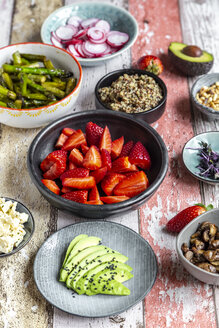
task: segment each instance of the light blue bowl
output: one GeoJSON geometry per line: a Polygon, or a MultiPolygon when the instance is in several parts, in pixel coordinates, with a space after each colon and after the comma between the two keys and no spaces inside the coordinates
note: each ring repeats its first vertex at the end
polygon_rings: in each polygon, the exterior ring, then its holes
{"type": "Polygon", "coordinates": [[[211,132],[207,132],[199,134],[195,136],[186,143],[185,145],[182,153],[183,161],[188,171],[196,178],[204,182],[215,185],[215,184],[219,184],[219,179],[212,179],[200,176],[199,173],[199,169],[196,167],[198,166],[200,162],[200,158],[198,155],[198,150],[188,149],[189,148],[200,148],[199,142],[203,141],[211,145],[212,150],[213,150],[219,153],[219,131],[213,131],[211,132]]]}
{"type": "Polygon", "coordinates": [[[110,23],[111,30],[116,30],[127,33],[129,36],[129,41],[124,45],[122,49],[110,55],[105,57],[95,58],[77,58],[81,65],[88,66],[95,66],[103,64],[106,61],[119,55],[131,47],[135,41],[137,37],[138,33],[138,26],[136,21],[132,15],[127,11],[123,9],[113,5],[99,2],[80,2],[65,6],[58,9],[48,16],[44,22],[41,28],[41,38],[44,43],[51,44],[51,32],[56,30],[60,25],[64,25],[69,17],[75,15],[80,17],[84,19],[95,17],[106,20],[110,23]]]}

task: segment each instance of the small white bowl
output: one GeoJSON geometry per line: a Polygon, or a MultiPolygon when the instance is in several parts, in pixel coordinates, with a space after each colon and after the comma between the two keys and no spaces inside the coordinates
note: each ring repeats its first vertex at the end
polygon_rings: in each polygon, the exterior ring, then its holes
{"type": "Polygon", "coordinates": [[[189,246],[190,236],[194,233],[195,233],[200,223],[203,223],[204,221],[208,221],[218,226],[219,228],[219,209],[217,208],[206,212],[197,217],[184,227],[184,228],[179,234],[176,241],[176,248],[179,259],[187,271],[197,279],[203,282],[208,284],[219,285],[219,273],[211,273],[204,270],[196,266],[186,259],[182,252],[181,247],[183,243],[187,243],[189,246]]]}
{"type": "Polygon", "coordinates": [[[10,45],[0,49],[0,68],[5,63],[10,61],[14,52],[18,51],[22,53],[37,54],[44,55],[51,60],[56,68],[60,68],[72,72],[77,79],[77,84],[73,91],[69,95],[57,102],[51,105],[32,109],[16,109],[1,107],[0,105],[0,123],[13,127],[22,128],[34,128],[43,126],[61,117],[71,113],[74,104],[79,94],[82,80],[82,69],[79,63],[75,57],[64,50],[51,45],[40,43],[21,43],[19,44],[10,45]]]}

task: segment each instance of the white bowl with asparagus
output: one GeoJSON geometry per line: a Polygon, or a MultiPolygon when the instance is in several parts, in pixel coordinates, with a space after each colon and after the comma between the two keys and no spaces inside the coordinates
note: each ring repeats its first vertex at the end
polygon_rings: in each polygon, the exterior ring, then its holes
{"type": "Polygon", "coordinates": [[[80,65],[76,58],[64,50],[50,45],[39,43],[22,43],[8,46],[0,49],[0,123],[19,128],[33,128],[42,126],[72,112],[77,98],[79,94],[82,80],[82,70],[80,65]]]}

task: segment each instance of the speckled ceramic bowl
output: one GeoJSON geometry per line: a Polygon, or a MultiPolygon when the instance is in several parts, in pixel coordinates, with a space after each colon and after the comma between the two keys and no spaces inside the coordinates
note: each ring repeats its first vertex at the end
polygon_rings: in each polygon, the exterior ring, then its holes
{"type": "Polygon", "coordinates": [[[184,228],[179,234],[177,237],[176,244],[176,248],[179,259],[187,271],[197,279],[208,284],[212,284],[219,285],[219,274],[211,273],[204,270],[194,265],[185,258],[181,249],[181,247],[183,243],[187,243],[189,245],[190,236],[196,231],[200,223],[203,223],[204,221],[208,221],[212,223],[217,225],[219,228],[219,209],[214,209],[212,210],[204,213],[193,220],[187,225],[184,228]]]}
{"type": "Polygon", "coordinates": [[[64,25],[69,17],[75,15],[80,17],[83,19],[95,17],[107,20],[110,24],[112,30],[116,30],[127,33],[129,36],[129,41],[118,51],[110,55],[105,57],[95,58],[78,58],[81,65],[88,66],[95,66],[99,65],[104,64],[104,62],[119,55],[131,47],[135,41],[137,37],[138,33],[138,26],[136,21],[132,15],[127,11],[117,6],[108,3],[96,2],[77,2],[70,5],[65,6],[58,9],[48,16],[48,18],[44,22],[41,29],[41,38],[44,43],[51,44],[51,32],[56,30],[60,25],[64,25]]]}
{"type": "Polygon", "coordinates": [[[219,179],[212,179],[200,176],[199,171],[197,167],[199,165],[199,161],[198,150],[194,149],[188,149],[191,148],[200,148],[200,144],[198,144],[202,141],[207,143],[211,146],[212,150],[213,150],[219,153],[219,131],[209,131],[211,132],[207,132],[199,134],[190,139],[185,145],[183,149],[182,154],[183,161],[187,169],[192,176],[200,180],[209,184],[214,184],[212,185],[218,184],[219,186],[219,179]]]}
{"type": "Polygon", "coordinates": [[[215,83],[215,82],[219,82],[219,73],[210,73],[212,74],[207,74],[202,76],[198,79],[196,81],[193,86],[191,90],[191,98],[194,108],[195,108],[200,111],[210,119],[219,119],[219,111],[214,110],[214,109],[203,105],[199,103],[196,99],[196,95],[199,90],[204,86],[208,86],[207,87],[215,83]]]}
{"type": "Polygon", "coordinates": [[[26,232],[26,233],[21,243],[16,247],[9,253],[5,254],[6,253],[0,253],[0,258],[2,257],[6,257],[14,254],[19,251],[24,247],[26,246],[26,245],[30,240],[31,239],[35,229],[35,225],[33,217],[31,213],[22,203],[17,200],[11,199],[13,198],[5,197],[1,196],[1,198],[5,198],[6,202],[7,201],[17,202],[16,212],[17,211],[21,213],[25,213],[28,214],[28,220],[25,224],[24,222],[24,229],[26,232]]]}
{"type": "Polygon", "coordinates": [[[5,63],[10,61],[12,58],[12,54],[16,51],[32,54],[37,54],[44,55],[53,62],[54,66],[74,73],[74,75],[77,79],[77,84],[73,91],[69,95],[57,102],[51,105],[32,109],[16,109],[0,107],[0,123],[14,127],[21,128],[33,128],[45,125],[71,112],[79,94],[82,80],[82,70],[79,63],[75,57],[64,50],[53,46],[40,43],[21,43],[19,44],[10,45],[0,49],[0,68],[5,63]]]}

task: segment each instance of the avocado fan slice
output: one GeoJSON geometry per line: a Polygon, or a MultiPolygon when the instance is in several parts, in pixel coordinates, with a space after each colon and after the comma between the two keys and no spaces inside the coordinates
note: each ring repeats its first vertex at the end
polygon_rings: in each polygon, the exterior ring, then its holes
{"type": "MultiPolygon", "coordinates": [[[[91,261],[94,262],[100,263],[98,261],[98,257],[107,253],[107,251],[112,252],[112,250],[103,245],[98,245],[100,246],[95,246],[88,248],[81,252],[73,259],[74,261],[77,260],[77,265],[76,264],[70,273],[69,273],[67,278],[66,281],[66,285],[68,288],[72,288],[74,279],[73,278],[77,275],[79,271],[83,271],[87,264],[91,262],[91,261]],[[86,255],[80,258],[82,259],[79,262],[78,260],[80,257],[80,255],[83,251],[86,255]],[[85,252],[87,249],[87,255],[85,252]]],[[[83,275],[83,274],[84,273],[80,274],[83,275]]]]}
{"type": "Polygon", "coordinates": [[[69,255],[73,248],[78,242],[79,241],[84,238],[88,237],[89,236],[85,234],[81,234],[77,236],[76,236],[70,243],[66,252],[64,261],[63,262],[62,266],[63,268],[69,255]]]}
{"type": "Polygon", "coordinates": [[[77,243],[73,248],[70,253],[63,268],[61,268],[60,273],[60,277],[59,281],[64,282],[66,281],[68,275],[72,270],[75,264],[72,260],[77,254],[86,248],[93,246],[99,245],[101,243],[101,239],[97,237],[91,236],[92,237],[87,237],[80,240],[77,243]]]}
{"type": "Polygon", "coordinates": [[[97,273],[102,272],[106,269],[114,270],[117,268],[119,268],[131,272],[133,268],[128,265],[127,264],[116,261],[108,261],[96,266],[85,273],[84,274],[76,283],[75,290],[76,290],[78,294],[84,294],[86,291],[88,287],[89,290],[89,280],[94,277],[97,273]]]}
{"type": "Polygon", "coordinates": [[[95,293],[96,294],[105,294],[112,295],[125,296],[130,295],[130,290],[125,286],[121,283],[115,280],[109,280],[111,279],[106,280],[102,279],[100,283],[97,284],[93,283],[91,285],[91,291],[95,293]]]}

